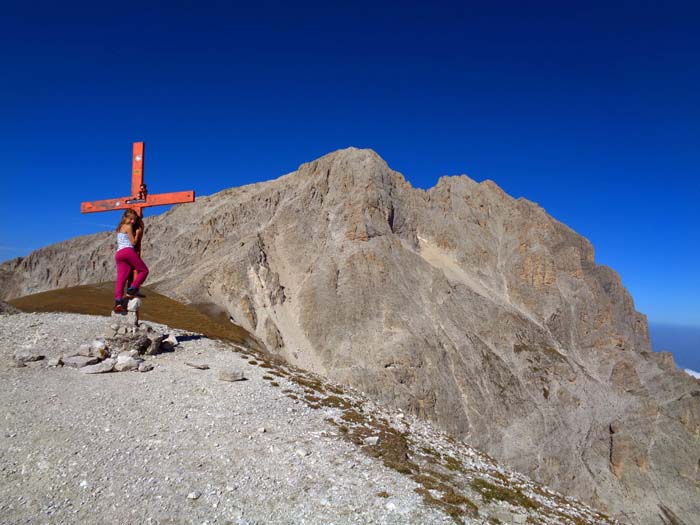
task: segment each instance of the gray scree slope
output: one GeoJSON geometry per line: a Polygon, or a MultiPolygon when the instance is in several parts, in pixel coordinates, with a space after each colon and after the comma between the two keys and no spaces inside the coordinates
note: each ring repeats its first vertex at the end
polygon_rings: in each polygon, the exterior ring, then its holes
{"type": "MultiPolygon", "coordinates": [[[[613,269],[595,264],[591,243],[526,199],[512,199],[490,180],[479,184],[465,176],[443,177],[430,191],[415,189],[373,151],[351,148],[331,153],[276,180],[223,191],[148,220],[143,252],[152,272],[149,284],[173,297],[190,302],[214,302],[226,309],[237,323],[254,333],[268,348],[290,362],[362,390],[377,399],[432,420],[504,462],[561,491],[574,495],[631,523],[692,523],[700,513],[700,382],[676,369],[670,354],[651,353],[645,316],[635,311],[633,301],[613,269]]],[[[0,265],[0,298],[7,299],[50,289],[114,279],[112,232],[71,239],[0,265]]]]}

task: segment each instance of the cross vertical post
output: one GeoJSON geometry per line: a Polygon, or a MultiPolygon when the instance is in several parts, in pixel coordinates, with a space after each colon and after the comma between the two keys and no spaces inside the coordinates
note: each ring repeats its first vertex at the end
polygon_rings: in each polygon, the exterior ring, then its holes
{"type": "MultiPolygon", "coordinates": [[[[143,171],[144,157],[144,142],[133,142],[132,165],[132,185],[131,190],[132,196],[139,196],[140,187],[144,184],[144,175],[143,171]]],[[[140,217],[143,217],[143,211],[140,206],[136,211],[140,217]]]]}

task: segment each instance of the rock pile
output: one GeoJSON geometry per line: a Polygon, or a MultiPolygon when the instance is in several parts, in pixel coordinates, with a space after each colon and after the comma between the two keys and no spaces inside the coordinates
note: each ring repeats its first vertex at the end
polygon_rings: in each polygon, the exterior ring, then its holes
{"type": "MultiPolygon", "coordinates": [[[[104,333],[88,343],[81,344],[77,350],[46,360],[46,366],[51,367],[63,366],[79,369],[81,373],[92,374],[132,371],[145,372],[153,370],[153,364],[146,361],[146,357],[172,351],[179,344],[176,335],[163,333],[144,323],[134,325],[134,318],[129,315],[123,316],[114,313],[113,319],[118,320],[109,325],[104,333]]],[[[21,367],[44,361],[46,356],[33,348],[22,348],[14,353],[15,366],[21,367]]],[[[137,313],[136,309],[129,313],[137,313]]]]}
{"type": "Polygon", "coordinates": [[[0,315],[11,315],[15,314],[20,313],[20,310],[19,310],[10,304],[3,301],[0,301],[0,315]]]}

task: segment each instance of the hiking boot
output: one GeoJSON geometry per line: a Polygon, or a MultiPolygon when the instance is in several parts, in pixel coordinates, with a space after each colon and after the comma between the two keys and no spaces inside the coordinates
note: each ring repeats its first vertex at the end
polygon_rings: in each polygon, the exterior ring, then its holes
{"type": "Polygon", "coordinates": [[[126,313],[126,311],[123,305],[122,300],[115,300],[115,305],[112,312],[120,314],[126,313]]]}
{"type": "Polygon", "coordinates": [[[131,288],[127,288],[126,294],[130,297],[146,297],[145,295],[140,292],[138,288],[129,287],[131,288]]]}

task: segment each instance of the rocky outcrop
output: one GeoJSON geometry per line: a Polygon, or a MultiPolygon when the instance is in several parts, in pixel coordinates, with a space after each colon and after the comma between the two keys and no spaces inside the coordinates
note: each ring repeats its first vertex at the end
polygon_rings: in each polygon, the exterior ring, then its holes
{"type": "Polygon", "coordinates": [[[12,315],[20,313],[20,310],[16,308],[8,303],[1,301],[0,302],[0,315],[12,315]]]}
{"type": "MultiPolygon", "coordinates": [[[[226,309],[234,321],[249,330],[289,362],[363,390],[377,399],[434,421],[454,435],[463,437],[505,462],[562,491],[576,495],[633,523],[660,523],[671,515],[690,523],[699,510],[700,384],[650,349],[647,324],[613,270],[595,264],[591,243],[527,200],[510,198],[490,180],[479,184],[465,176],[444,177],[428,192],[414,188],[372,151],[350,148],[320,158],[277,180],[223,191],[148,220],[143,252],[151,269],[150,284],[162,292],[193,302],[213,302],[226,309]]],[[[111,232],[61,242],[0,266],[0,298],[7,299],[46,289],[113,279],[111,232]]]]}

